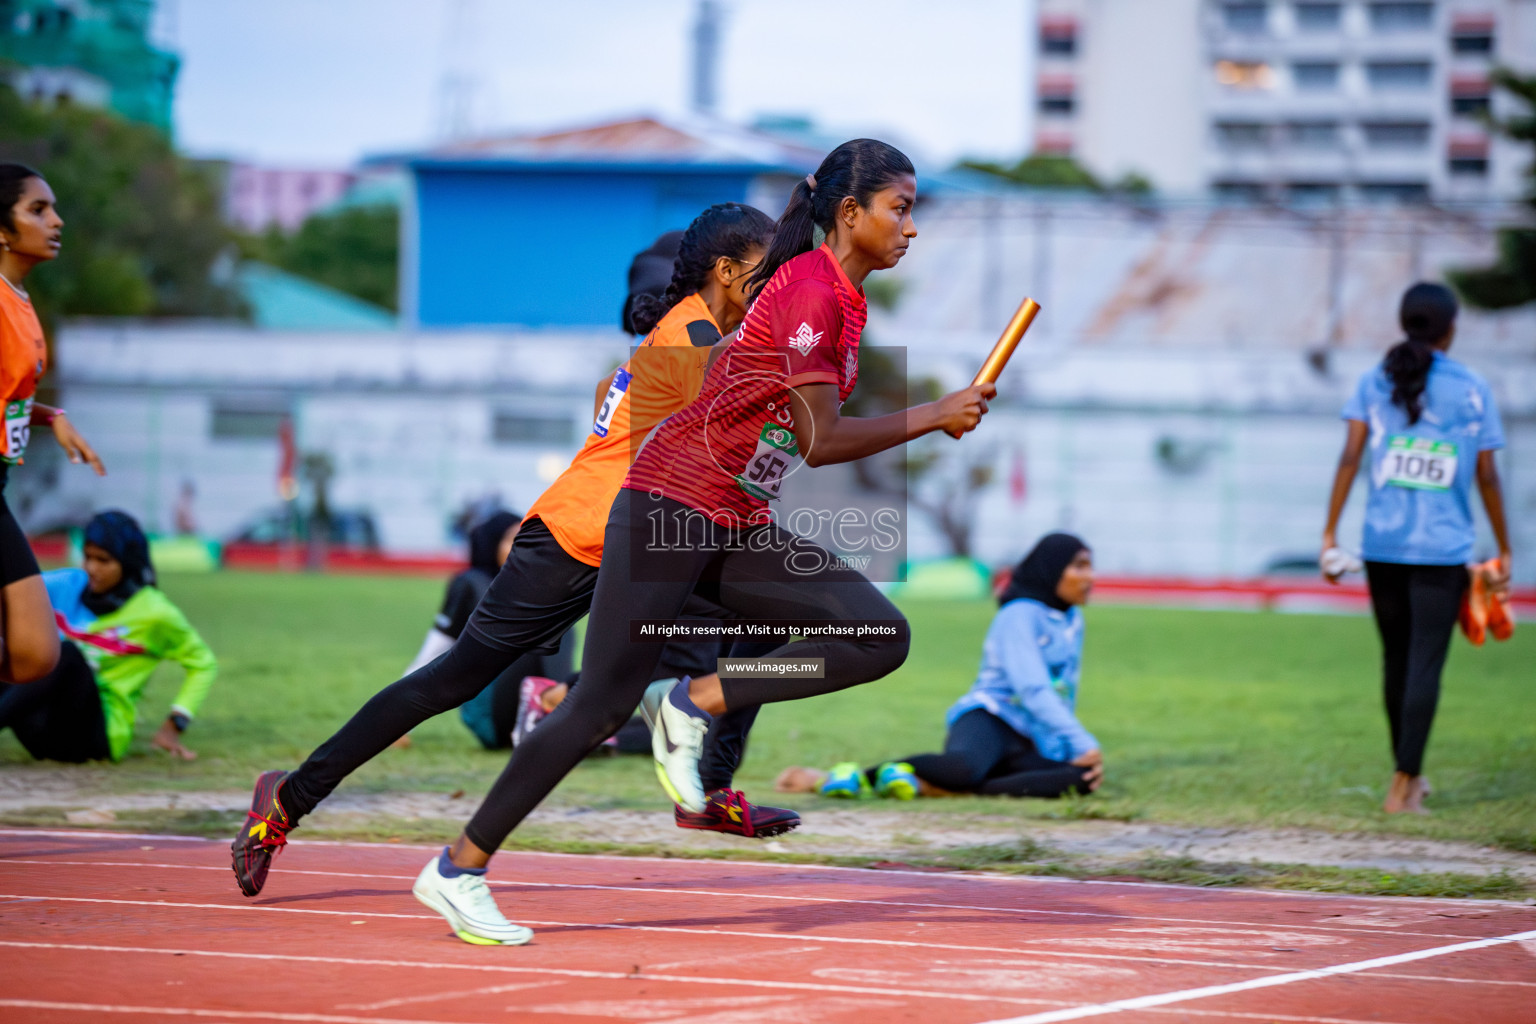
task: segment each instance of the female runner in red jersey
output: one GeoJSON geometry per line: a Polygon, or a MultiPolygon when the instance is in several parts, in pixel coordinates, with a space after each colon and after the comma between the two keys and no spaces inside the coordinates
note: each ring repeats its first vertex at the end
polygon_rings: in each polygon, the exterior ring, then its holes
{"type": "Polygon", "coordinates": [[[652,724],[662,783],[680,806],[696,812],[705,806],[697,765],[711,717],[737,708],[818,695],[884,677],[905,661],[910,632],[900,612],[862,574],[841,566],[826,550],[773,524],[768,505],[800,451],[811,466],[856,460],[940,429],[958,435],[976,428],[996,388],[984,383],[888,416],[858,420],[838,414],[857,377],[859,336],[867,314],[861,283],[870,272],[895,266],[917,233],[911,216],[917,188],[911,161],[885,142],[857,140],[840,145],[795,190],[754,280],[759,290],[737,337],[714,361],[697,400],[664,422],[641,450],[610,511],[585,643],[582,685],[515,750],[508,766],[455,844],[424,867],[412,890],[469,941],[494,941],[508,926],[491,901],[477,901],[472,914],[462,909],[463,877],[480,873],[505,838],[582,758],[627,719],[638,703],[652,724]],[[817,678],[688,680],[647,690],[660,646],[630,641],[632,619],[674,620],[695,590],[744,619],[788,619],[885,624],[892,634],[879,640],[804,640],[776,648],[769,658],[824,659],[824,674],[817,678]],[[812,245],[816,228],[825,232],[825,245],[812,245]]]}
{"type": "MultiPolygon", "coordinates": [[[[61,250],[63,221],[57,211],[53,192],[38,172],[22,164],[0,163],[0,300],[0,401],[4,410],[4,425],[0,440],[0,494],[11,467],[21,463],[33,426],[49,425],[71,462],[90,464],[100,476],[106,474],[101,461],[61,410],[35,402],[34,397],[47,357],[43,331],[23,282],[37,264],[55,259],[61,250]]],[[[30,545],[10,509],[0,495],[0,680],[17,683],[39,680],[51,672],[59,659],[59,644],[53,609],[30,545]]]]}

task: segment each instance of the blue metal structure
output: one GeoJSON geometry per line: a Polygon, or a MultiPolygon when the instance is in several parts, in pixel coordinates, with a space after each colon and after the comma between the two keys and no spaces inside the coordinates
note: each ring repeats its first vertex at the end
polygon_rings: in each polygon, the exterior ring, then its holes
{"type": "Polygon", "coordinates": [[[779,169],[756,164],[577,161],[573,162],[440,159],[424,158],[411,162],[414,181],[413,238],[407,238],[405,271],[416,289],[405,311],[419,326],[617,326],[630,260],[664,231],[683,228],[705,207],[722,201],[745,201],[754,178],[779,169]]]}

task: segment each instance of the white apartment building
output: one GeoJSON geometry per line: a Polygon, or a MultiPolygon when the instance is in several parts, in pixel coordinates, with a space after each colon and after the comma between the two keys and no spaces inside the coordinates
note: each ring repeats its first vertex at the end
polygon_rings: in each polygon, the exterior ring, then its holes
{"type": "Polygon", "coordinates": [[[1386,200],[1476,201],[1517,197],[1530,154],[1484,127],[1482,114],[1509,115],[1514,104],[1490,88],[1490,71],[1499,65],[1536,71],[1536,0],[1041,0],[1035,152],[1071,154],[1108,181],[1133,171],[1146,175],[1165,195],[1289,201],[1386,200]]]}

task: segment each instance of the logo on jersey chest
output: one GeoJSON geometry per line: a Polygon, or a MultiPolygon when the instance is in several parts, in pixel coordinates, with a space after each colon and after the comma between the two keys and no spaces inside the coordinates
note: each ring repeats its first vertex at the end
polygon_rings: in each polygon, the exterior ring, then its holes
{"type": "Polygon", "coordinates": [[[857,378],[858,362],[856,350],[850,347],[845,358],[845,370],[844,368],[845,381],[851,382],[857,378]]]}
{"type": "Polygon", "coordinates": [[[788,340],[788,344],[800,353],[804,357],[820,342],[824,332],[812,331],[807,322],[803,322],[788,340]]]}

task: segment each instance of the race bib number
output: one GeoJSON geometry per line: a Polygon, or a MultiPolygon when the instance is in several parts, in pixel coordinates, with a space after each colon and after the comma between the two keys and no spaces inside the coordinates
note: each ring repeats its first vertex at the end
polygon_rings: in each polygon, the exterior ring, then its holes
{"type": "Polygon", "coordinates": [[[1449,442],[1438,442],[1406,435],[1396,435],[1389,438],[1384,467],[1385,482],[1390,485],[1414,489],[1437,491],[1448,491],[1455,482],[1458,462],[1458,449],[1456,444],[1449,442]]]}
{"type": "Polygon", "coordinates": [[[6,402],[4,423],[6,446],[3,461],[12,465],[20,462],[30,438],[30,422],[33,399],[29,398],[6,402]]]}
{"type": "Polygon", "coordinates": [[[742,473],[735,478],[745,492],[754,497],[769,501],[778,499],[784,477],[799,455],[794,432],[784,426],[772,422],[764,424],[755,450],[742,473]]]}
{"type": "Polygon", "coordinates": [[[591,431],[600,437],[607,437],[614,417],[627,394],[627,390],[632,379],[632,373],[620,367],[616,372],[598,416],[591,431]]]}

